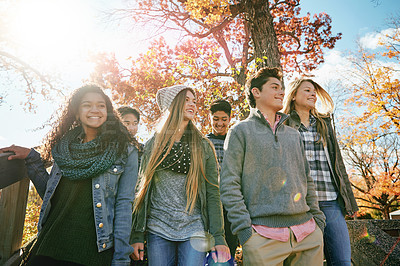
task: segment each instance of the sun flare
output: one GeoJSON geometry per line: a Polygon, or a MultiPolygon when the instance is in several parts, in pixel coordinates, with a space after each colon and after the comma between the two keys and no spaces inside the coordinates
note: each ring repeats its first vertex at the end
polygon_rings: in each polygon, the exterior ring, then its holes
{"type": "Polygon", "coordinates": [[[85,55],[89,49],[90,42],[89,38],[94,21],[89,8],[82,3],[86,2],[73,0],[68,1],[60,0],[35,0],[37,1],[22,0],[16,9],[11,22],[11,33],[15,42],[17,51],[28,57],[33,58],[38,61],[42,67],[49,68],[53,67],[85,55]]]}

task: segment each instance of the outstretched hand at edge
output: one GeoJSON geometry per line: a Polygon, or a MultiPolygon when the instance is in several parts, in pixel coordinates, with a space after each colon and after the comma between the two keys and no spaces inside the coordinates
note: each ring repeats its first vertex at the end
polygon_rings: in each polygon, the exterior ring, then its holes
{"type": "Polygon", "coordinates": [[[8,160],[19,159],[25,159],[28,155],[30,153],[31,149],[29,148],[18,146],[13,145],[8,147],[2,148],[0,149],[0,153],[11,152],[15,153],[14,155],[10,155],[8,158],[8,160]]]}

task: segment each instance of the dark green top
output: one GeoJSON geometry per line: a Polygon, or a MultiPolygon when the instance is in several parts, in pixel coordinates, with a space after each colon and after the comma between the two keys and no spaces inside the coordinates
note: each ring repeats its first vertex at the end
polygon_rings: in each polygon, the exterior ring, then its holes
{"type": "Polygon", "coordinates": [[[90,178],[81,180],[72,180],[62,177],[51,201],[52,207],[48,218],[39,235],[33,251],[35,255],[49,256],[54,259],[72,262],[87,265],[110,265],[112,260],[113,253],[113,249],[109,249],[100,253],[98,252],[96,242],[96,233],[94,223],[94,215],[91,185],[92,180],[90,178]]]}

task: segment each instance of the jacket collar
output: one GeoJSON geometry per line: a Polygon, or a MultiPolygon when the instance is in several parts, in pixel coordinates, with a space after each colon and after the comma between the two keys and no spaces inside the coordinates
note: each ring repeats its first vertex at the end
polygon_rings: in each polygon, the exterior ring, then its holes
{"type": "MultiPolygon", "coordinates": [[[[269,125],[268,121],[266,120],[264,116],[261,112],[261,111],[256,108],[250,108],[250,111],[249,118],[253,118],[257,119],[261,121],[265,124],[269,125]]],[[[280,127],[280,125],[281,125],[287,120],[289,116],[283,113],[279,112],[275,113],[281,116],[281,118],[276,128],[280,127]]]]}
{"type": "Polygon", "coordinates": [[[301,120],[296,110],[293,110],[289,115],[289,117],[287,121],[287,125],[296,129],[297,130],[298,130],[301,124],[301,120]]]}
{"type": "MultiPolygon", "coordinates": [[[[296,110],[292,110],[290,114],[289,113],[289,118],[287,122],[287,126],[288,125],[297,129],[299,128],[301,124],[301,120],[296,110]]],[[[327,117],[326,117],[322,119],[326,121],[324,122],[330,123],[332,114],[331,114],[327,117]]]]}

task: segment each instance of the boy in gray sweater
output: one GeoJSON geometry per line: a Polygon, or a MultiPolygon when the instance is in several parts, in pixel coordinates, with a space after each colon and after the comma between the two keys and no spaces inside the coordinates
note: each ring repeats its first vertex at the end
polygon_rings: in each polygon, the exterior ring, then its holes
{"type": "Polygon", "coordinates": [[[320,211],[314,185],[306,158],[302,141],[299,132],[283,124],[288,115],[278,112],[282,107],[284,92],[282,86],[282,72],[277,68],[262,68],[247,81],[245,92],[251,108],[249,117],[245,120],[238,123],[230,129],[225,141],[225,149],[220,182],[221,200],[228,213],[228,218],[232,225],[232,232],[237,235],[243,249],[243,265],[310,265],[323,265],[322,234],[325,224],[324,214],[320,211]]]}

